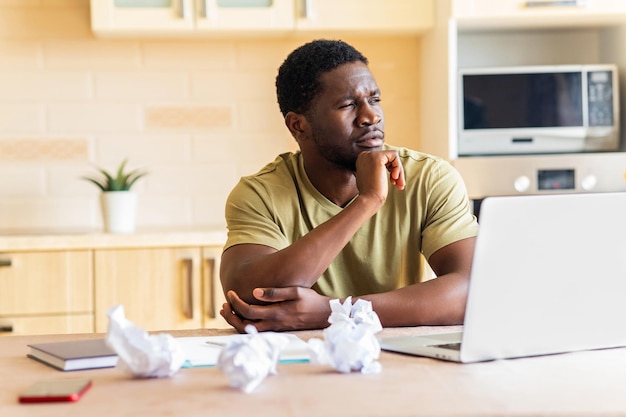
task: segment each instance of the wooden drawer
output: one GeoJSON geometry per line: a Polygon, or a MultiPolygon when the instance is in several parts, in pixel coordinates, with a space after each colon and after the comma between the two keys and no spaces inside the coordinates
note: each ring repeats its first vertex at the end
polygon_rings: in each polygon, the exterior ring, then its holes
{"type": "Polygon", "coordinates": [[[26,316],[51,315],[73,313],[93,313],[93,273],[91,252],[87,250],[74,250],[70,251],[12,252],[0,253],[0,317],[13,316],[26,316]]]}
{"type": "Polygon", "coordinates": [[[71,315],[41,316],[27,317],[0,317],[0,336],[16,335],[39,334],[92,333],[94,330],[94,321],[93,314],[73,314],[71,315]]]}

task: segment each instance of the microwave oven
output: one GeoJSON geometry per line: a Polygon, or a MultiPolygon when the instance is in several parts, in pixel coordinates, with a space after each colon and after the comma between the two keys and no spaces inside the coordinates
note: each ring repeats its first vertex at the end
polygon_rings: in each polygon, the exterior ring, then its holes
{"type": "Polygon", "coordinates": [[[459,70],[458,125],[458,137],[457,148],[458,156],[542,154],[614,151],[620,148],[618,78],[616,65],[580,65],[468,68],[459,70]]]}

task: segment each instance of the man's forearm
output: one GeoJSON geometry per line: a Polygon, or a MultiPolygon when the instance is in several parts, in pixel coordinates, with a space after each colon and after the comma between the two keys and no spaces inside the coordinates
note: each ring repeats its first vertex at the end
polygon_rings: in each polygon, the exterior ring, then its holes
{"type": "Polygon", "coordinates": [[[467,276],[457,273],[452,273],[421,283],[412,285],[396,290],[384,293],[375,294],[358,297],[371,301],[373,307],[380,319],[384,327],[431,325],[451,325],[463,323],[469,280],[467,276]]]}
{"type": "MultiPolygon", "coordinates": [[[[290,246],[279,251],[264,253],[244,260],[240,259],[235,262],[231,262],[222,272],[222,279],[225,289],[234,289],[244,299],[249,302],[254,302],[251,293],[255,287],[283,287],[292,286],[311,287],[359,229],[379,208],[381,202],[375,202],[359,196],[347,207],[340,213],[314,229],[290,246]]],[[[228,250],[225,254],[225,260],[229,263],[228,250]]]]}

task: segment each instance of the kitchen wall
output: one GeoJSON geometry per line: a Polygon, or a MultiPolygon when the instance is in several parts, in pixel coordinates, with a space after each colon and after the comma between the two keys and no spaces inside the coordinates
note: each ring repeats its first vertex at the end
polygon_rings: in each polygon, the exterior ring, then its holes
{"type": "MultiPolygon", "coordinates": [[[[112,170],[126,157],[130,168],[146,168],[150,175],[139,181],[139,228],[182,227],[224,227],[223,206],[229,191],[242,175],[251,174],[279,153],[296,149],[296,144],[285,128],[275,100],[274,85],[275,71],[289,52],[309,38],[226,39],[137,39],[115,40],[94,38],[89,27],[89,0],[0,0],[0,233],[19,232],[101,230],[98,189],[79,177],[93,173],[96,165],[112,170]]],[[[419,39],[415,37],[342,37],[367,55],[381,89],[386,116],[387,143],[419,148],[419,39]]]]}

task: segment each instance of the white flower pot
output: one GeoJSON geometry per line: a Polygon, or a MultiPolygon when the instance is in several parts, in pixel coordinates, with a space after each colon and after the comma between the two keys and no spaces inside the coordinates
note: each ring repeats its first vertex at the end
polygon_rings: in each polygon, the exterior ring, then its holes
{"type": "Polygon", "coordinates": [[[101,193],[101,204],[104,226],[104,231],[108,233],[133,233],[136,227],[137,209],[137,194],[131,191],[112,191],[101,193]]]}

